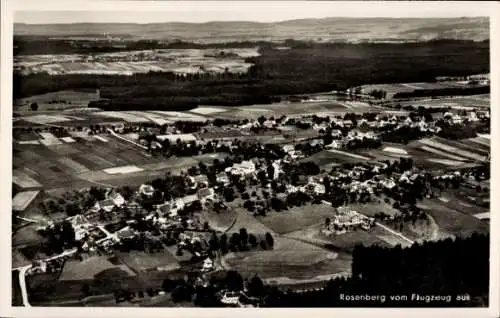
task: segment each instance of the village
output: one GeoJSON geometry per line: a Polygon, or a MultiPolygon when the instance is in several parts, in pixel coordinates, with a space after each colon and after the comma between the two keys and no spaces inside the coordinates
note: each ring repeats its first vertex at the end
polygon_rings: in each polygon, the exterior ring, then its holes
{"type": "MultiPolygon", "coordinates": [[[[188,266],[189,272],[196,273],[200,285],[208,284],[212,273],[226,271],[228,266],[224,259],[226,253],[257,249],[272,250],[276,233],[253,233],[244,228],[239,228],[230,236],[231,231],[212,228],[211,215],[240,208],[252,217],[265,219],[267,214],[307,205],[334,207],[334,212],[321,220],[324,224],[317,232],[320,237],[333,238],[360,231],[369,231],[378,226],[400,235],[408,242],[414,241],[401,233],[406,223],[427,218],[416,201],[439,197],[447,187],[457,188],[467,185],[474,190],[489,179],[489,170],[484,168],[489,156],[482,157],[464,150],[451,151],[451,147],[439,149],[429,141],[419,148],[442,154],[447,151],[477,162],[473,164],[464,161],[447,169],[429,170],[414,162],[408,148],[386,142],[387,134],[410,129],[415,135],[415,140],[423,140],[455,125],[473,125],[477,123],[489,123],[489,111],[475,110],[469,111],[398,115],[347,114],[343,116],[331,116],[307,115],[295,117],[263,118],[217,127],[212,124],[195,126],[198,131],[217,128],[238,130],[243,135],[259,134],[276,131],[283,135],[286,131],[310,130],[318,134],[289,143],[282,142],[268,144],[241,142],[236,138],[218,139],[200,139],[197,132],[186,134],[179,130],[166,127],[156,128],[130,124],[109,128],[110,132],[142,147],[154,156],[162,155],[177,156],[226,151],[231,155],[223,160],[216,159],[210,164],[200,164],[181,171],[179,175],[166,175],[133,188],[128,186],[111,188],[94,187],[68,192],[64,195],[65,201],[78,205],[80,213],[38,227],[38,231],[47,241],[43,246],[44,253],[51,256],[44,259],[35,259],[22,273],[27,276],[48,273],[59,273],[64,277],[66,268],[101,255],[113,256],[134,252],[155,255],[171,253],[182,262],[162,261],[142,262],[140,266],[127,264],[123,256],[119,257],[127,266],[139,271],[169,272],[188,266]],[[357,204],[389,201],[396,212],[387,214],[382,212],[364,214],[352,207],[357,204]],[[328,153],[354,160],[333,165],[309,160],[319,153],[328,153]],[[368,160],[365,150],[382,149],[386,157],[368,160]],[[136,140],[130,138],[131,132],[138,136],[136,140]],[[171,131],[161,136],[161,131],[171,131]]],[[[221,303],[230,306],[247,306],[238,299],[249,290],[232,290],[220,289],[217,294],[221,303]]],[[[87,135],[102,136],[103,127],[93,127],[86,130],[87,135]]],[[[479,191],[489,191],[486,186],[479,191]]]]}

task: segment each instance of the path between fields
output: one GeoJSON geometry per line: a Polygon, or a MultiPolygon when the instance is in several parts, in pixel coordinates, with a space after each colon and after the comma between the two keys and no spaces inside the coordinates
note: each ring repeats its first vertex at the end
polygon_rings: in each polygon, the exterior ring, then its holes
{"type": "Polygon", "coordinates": [[[117,138],[127,142],[135,145],[145,150],[149,149],[148,148],[142,145],[131,140],[125,138],[115,133],[112,129],[108,128],[107,127],[107,131],[112,135],[117,138]]]}
{"type": "Polygon", "coordinates": [[[414,241],[408,238],[401,233],[399,232],[397,232],[382,224],[378,222],[375,222],[376,225],[389,232],[401,238],[411,244],[416,243],[414,241]]]}

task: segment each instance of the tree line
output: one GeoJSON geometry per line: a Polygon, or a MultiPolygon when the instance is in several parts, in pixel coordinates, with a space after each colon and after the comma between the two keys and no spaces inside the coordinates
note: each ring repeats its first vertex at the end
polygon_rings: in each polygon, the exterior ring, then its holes
{"type": "Polygon", "coordinates": [[[345,90],[351,87],[366,84],[408,82],[425,82],[434,81],[436,76],[448,75],[453,76],[489,72],[489,42],[455,41],[433,42],[394,44],[351,44],[347,43],[331,44],[297,45],[288,50],[276,50],[269,46],[260,48],[260,56],[248,58],[244,61],[254,65],[248,69],[248,74],[226,74],[214,76],[191,75],[187,78],[170,73],[154,72],[129,76],[71,74],[53,76],[46,74],[14,75],[14,98],[26,97],[58,90],[85,88],[101,88],[103,96],[115,101],[109,103],[116,109],[132,109],[143,104],[141,109],[156,108],[163,104],[166,110],[174,103],[187,107],[181,97],[197,97],[191,103],[229,106],[238,105],[270,103],[278,100],[276,96],[302,94],[334,90],[345,90]],[[450,50],[459,54],[449,55],[450,50]],[[175,96],[175,100],[163,99],[175,96]],[[130,101],[125,103],[124,98],[130,101]]]}

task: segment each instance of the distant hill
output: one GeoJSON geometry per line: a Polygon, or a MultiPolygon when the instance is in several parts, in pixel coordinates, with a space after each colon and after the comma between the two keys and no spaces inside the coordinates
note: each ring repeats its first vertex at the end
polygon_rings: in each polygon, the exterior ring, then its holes
{"type": "Polygon", "coordinates": [[[14,28],[14,35],[29,35],[63,37],[70,36],[84,36],[107,33],[115,36],[130,37],[137,39],[177,40],[205,42],[246,41],[264,40],[269,41],[281,41],[285,39],[324,41],[374,42],[387,41],[422,41],[434,39],[462,39],[479,41],[489,39],[489,18],[477,18],[340,18],[304,19],[270,23],[248,22],[249,21],[231,22],[183,23],[179,22],[146,24],[96,23],[57,24],[23,24],[15,23],[14,28]]]}

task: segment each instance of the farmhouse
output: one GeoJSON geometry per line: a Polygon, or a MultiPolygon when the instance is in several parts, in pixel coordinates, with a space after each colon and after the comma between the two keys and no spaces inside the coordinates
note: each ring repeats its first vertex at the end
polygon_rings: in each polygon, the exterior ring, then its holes
{"type": "Polygon", "coordinates": [[[207,186],[209,185],[209,181],[207,176],[203,174],[202,174],[194,177],[193,178],[194,183],[198,186],[207,186]]]}
{"type": "Polygon", "coordinates": [[[220,296],[220,300],[223,304],[235,306],[239,305],[240,292],[228,291],[224,292],[222,292],[220,296]]]}
{"type": "Polygon", "coordinates": [[[341,234],[354,229],[360,227],[365,230],[370,229],[373,225],[374,221],[373,218],[369,218],[354,211],[347,208],[338,208],[337,213],[330,222],[326,230],[337,234],[341,234]]]}
{"type": "Polygon", "coordinates": [[[203,202],[210,199],[211,200],[213,200],[215,197],[215,193],[213,188],[210,188],[206,187],[199,190],[198,189],[197,195],[198,199],[203,202]]]}
{"type": "Polygon", "coordinates": [[[111,212],[116,205],[115,204],[112,199],[107,199],[100,201],[96,202],[95,207],[96,210],[98,211],[102,209],[103,210],[107,212],[111,212]]]}
{"type": "Polygon", "coordinates": [[[225,186],[229,184],[230,184],[230,182],[229,178],[225,172],[223,172],[216,175],[216,180],[218,183],[222,183],[225,186]]]}
{"type": "Polygon", "coordinates": [[[325,191],[325,186],[319,183],[313,182],[309,182],[307,185],[303,186],[301,190],[306,193],[311,194],[320,195],[325,194],[326,190],[325,191]]]}
{"type": "Polygon", "coordinates": [[[255,163],[249,160],[250,161],[243,161],[243,162],[239,164],[237,163],[232,166],[233,167],[227,167],[225,171],[230,173],[234,175],[246,175],[253,174],[256,170],[256,168],[255,163]]]}
{"type": "Polygon", "coordinates": [[[152,197],[154,193],[154,189],[152,185],[146,184],[142,184],[139,189],[139,193],[149,198],[151,198],[152,197]]]}
{"type": "Polygon", "coordinates": [[[107,198],[113,201],[114,204],[119,207],[123,206],[126,203],[125,200],[121,194],[114,190],[110,190],[106,195],[106,199],[107,198]]]}
{"type": "Polygon", "coordinates": [[[206,258],[203,263],[202,267],[202,271],[212,271],[210,270],[214,269],[214,263],[211,258],[206,258]]]}

